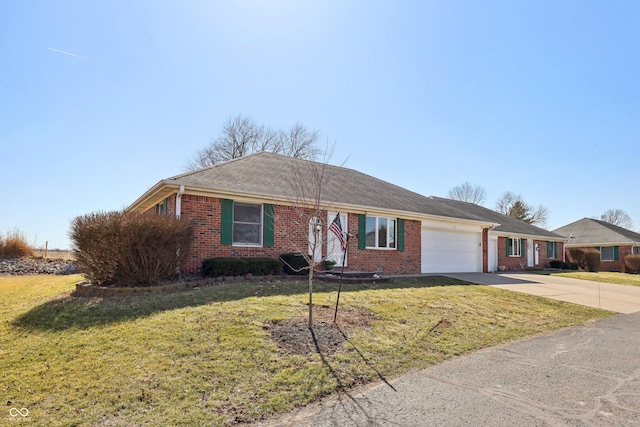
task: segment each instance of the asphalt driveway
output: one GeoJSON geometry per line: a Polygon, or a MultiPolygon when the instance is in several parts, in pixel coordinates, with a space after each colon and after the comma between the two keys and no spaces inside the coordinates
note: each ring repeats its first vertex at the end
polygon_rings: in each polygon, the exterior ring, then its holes
{"type": "Polygon", "coordinates": [[[492,286],[500,288],[564,301],[621,313],[632,313],[640,311],[640,287],[614,284],[529,273],[500,273],[496,274],[478,273],[446,274],[446,276],[473,283],[492,286]]]}
{"type": "Polygon", "coordinates": [[[360,389],[339,394],[277,419],[261,422],[259,426],[364,426],[605,426],[640,425],[640,312],[632,314],[619,315],[500,346],[486,349],[408,374],[389,382],[382,382],[360,389]]]}

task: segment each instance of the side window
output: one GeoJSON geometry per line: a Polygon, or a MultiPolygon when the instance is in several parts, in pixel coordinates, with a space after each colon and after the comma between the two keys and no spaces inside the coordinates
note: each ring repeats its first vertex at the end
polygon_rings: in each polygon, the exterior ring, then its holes
{"type": "Polygon", "coordinates": [[[601,247],[600,251],[601,257],[601,261],[614,261],[614,247],[601,247]]]}
{"type": "Polygon", "coordinates": [[[166,198],[160,203],[155,205],[154,208],[154,213],[162,215],[166,215],[167,213],[168,199],[166,198]]]}

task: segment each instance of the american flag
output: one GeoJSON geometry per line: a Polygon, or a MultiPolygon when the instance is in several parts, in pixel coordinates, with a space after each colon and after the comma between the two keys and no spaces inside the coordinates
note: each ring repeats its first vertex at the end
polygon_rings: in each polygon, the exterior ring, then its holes
{"type": "Polygon", "coordinates": [[[340,242],[341,250],[344,252],[346,249],[346,243],[345,234],[342,229],[340,218],[340,213],[338,213],[335,218],[330,225],[329,228],[336,236],[340,242]]]}

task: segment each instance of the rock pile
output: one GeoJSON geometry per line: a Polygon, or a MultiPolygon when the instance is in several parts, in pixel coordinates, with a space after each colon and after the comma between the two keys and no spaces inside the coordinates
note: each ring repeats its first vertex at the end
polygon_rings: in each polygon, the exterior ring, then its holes
{"type": "Polygon", "coordinates": [[[61,275],[74,274],[78,272],[73,261],[60,260],[50,260],[35,258],[0,258],[0,275],[18,275],[41,274],[57,274],[61,275]]]}

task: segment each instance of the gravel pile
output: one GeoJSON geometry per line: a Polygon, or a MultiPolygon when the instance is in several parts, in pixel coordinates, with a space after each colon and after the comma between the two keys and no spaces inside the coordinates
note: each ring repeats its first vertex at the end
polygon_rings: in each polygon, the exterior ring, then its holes
{"type": "Polygon", "coordinates": [[[59,260],[49,260],[33,258],[0,258],[0,275],[18,275],[41,274],[55,274],[64,275],[78,273],[73,261],[59,260]]]}

